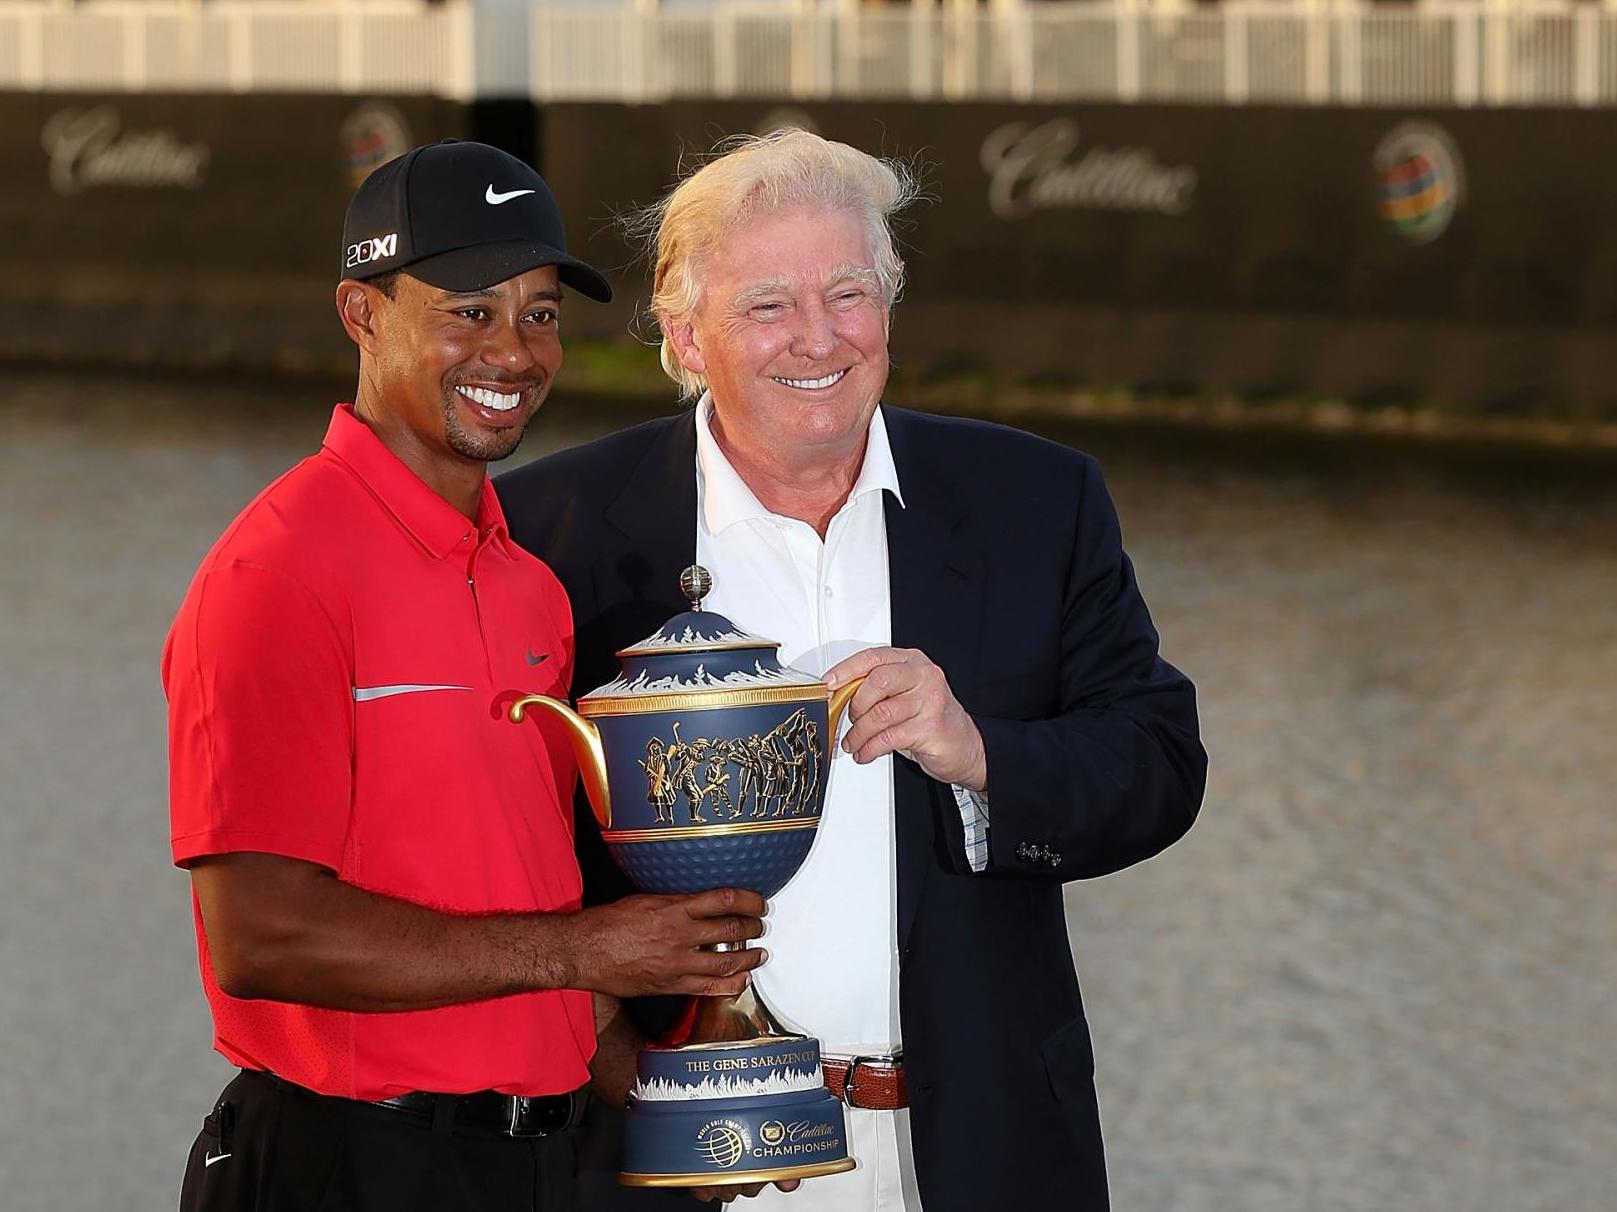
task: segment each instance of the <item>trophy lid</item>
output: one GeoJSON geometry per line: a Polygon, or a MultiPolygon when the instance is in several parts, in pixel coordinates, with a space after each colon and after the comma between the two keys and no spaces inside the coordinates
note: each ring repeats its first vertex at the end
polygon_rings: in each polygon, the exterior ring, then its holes
{"type": "Polygon", "coordinates": [[[580,698],[581,709],[588,700],[771,686],[824,687],[819,678],[782,665],[778,657],[779,642],[747,632],[722,614],[701,609],[701,601],[711,589],[712,579],[707,570],[695,564],[681,573],[680,584],[693,609],[677,614],[646,638],[616,653],[624,665],[618,678],[580,698]]]}
{"type": "Polygon", "coordinates": [[[745,631],[723,615],[710,611],[694,610],[674,615],[655,632],[633,645],[614,653],[620,657],[702,653],[752,648],[777,651],[780,643],[745,631]]]}

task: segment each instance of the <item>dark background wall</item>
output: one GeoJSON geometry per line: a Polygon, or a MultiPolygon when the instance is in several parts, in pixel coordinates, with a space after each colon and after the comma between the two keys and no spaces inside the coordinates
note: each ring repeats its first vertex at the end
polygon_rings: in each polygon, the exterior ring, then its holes
{"type": "MultiPolygon", "coordinates": [[[[913,366],[981,367],[1009,375],[1108,384],[1233,388],[1256,393],[1327,393],[1354,399],[1437,400],[1478,409],[1617,412],[1616,357],[1606,332],[1617,312],[1617,230],[1607,216],[1616,183],[1617,115],[1603,112],[1457,111],[1422,115],[1380,110],[904,104],[859,103],[780,107],[767,104],[551,105],[540,116],[544,164],[587,254],[618,271],[632,262],[609,217],[664,191],[680,159],[698,155],[725,134],[805,120],[827,136],[907,159],[921,167],[929,196],[903,234],[911,281],[894,330],[895,356],[913,366]],[[1434,187],[1398,210],[1398,182],[1413,177],[1434,187]]],[[[644,287],[641,267],[629,267],[617,311],[585,322],[621,329],[644,287]]]]}
{"type": "Polygon", "coordinates": [[[644,270],[616,230],[614,216],[655,199],[687,164],[725,135],[793,122],[917,165],[928,193],[901,230],[911,281],[895,322],[894,357],[908,371],[987,371],[1009,379],[1440,403],[1476,410],[1617,416],[1617,359],[1606,331],[1617,314],[1617,236],[1606,216],[1617,182],[1617,114],[1600,111],[1441,111],[848,103],[688,102],[656,106],[484,102],[471,106],[424,98],[0,95],[0,142],[11,177],[0,198],[7,290],[0,292],[0,356],[21,359],[289,368],[345,366],[351,357],[329,307],[341,213],[365,169],[413,144],[451,135],[482,137],[536,161],[558,192],[577,248],[620,282],[619,303],[569,314],[572,337],[621,337],[646,297],[644,270]]]}
{"type": "Polygon", "coordinates": [[[0,206],[6,288],[0,292],[0,356],[105,365],[150,363],[254,368],[319,366],[349,355],[332,306],[344,209],[354,186],[367,169],[418,142],[465,133],[470,121],[465,107],[435,99],[263,95],[204,96],[0,95],[0,161],[8,166],[0,206]]]}

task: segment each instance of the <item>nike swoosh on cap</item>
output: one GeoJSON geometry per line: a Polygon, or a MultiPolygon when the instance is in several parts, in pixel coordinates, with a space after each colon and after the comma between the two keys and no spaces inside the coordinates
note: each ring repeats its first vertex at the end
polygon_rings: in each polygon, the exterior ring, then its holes
{"type": "Polygon", "coordinates": [[[503,193],[496,193],[492,184],[487,187],[485,199],[489,205],[499,205],[518,197],[535,193],[534,189],[521,189],[503,193]]]}
{"type": "Polygon", "coordinates": [[[396,684],[377,686],[352,688],[352,696],[355,702],[364,702],[406,694],[440,691],[470,691],[473,687],[461,685],[429,684],[396,684]]]}

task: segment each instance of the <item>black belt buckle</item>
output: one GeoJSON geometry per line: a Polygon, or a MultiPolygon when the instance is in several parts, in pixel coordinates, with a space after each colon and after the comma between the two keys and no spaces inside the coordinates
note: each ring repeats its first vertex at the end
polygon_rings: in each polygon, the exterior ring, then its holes
{"type": "Polygon", "coordinates": [[[571,1122],[575,1095],[569,1094],[541,1097],[511,1096],[510,1119],[505,1133],[512,1138],[525,1139],[543,1138],[565,1130],[571,1122]]]}

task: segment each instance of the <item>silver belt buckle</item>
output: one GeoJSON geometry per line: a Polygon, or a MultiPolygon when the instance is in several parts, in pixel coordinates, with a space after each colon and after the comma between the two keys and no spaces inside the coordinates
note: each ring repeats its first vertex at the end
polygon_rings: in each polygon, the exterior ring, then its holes
{"type": "Polygon", "coordinates": [[[505,1134],[514,1138],[531,1138],[545,1134],[524,1128],[522,1124],[529,1109],[530,1101],[527,1096],[518,1096],[512,1095],[511,1100],[510,1120],[505,1134]]]}
{"type": "Polygon", "coordinates": [[[849,1058],[849,1068],[845,1079],[842,1100],[848,1108],[867,1109],[854,1101],[854,1085],[857,1072],[861,1066],[875,1070],[893,1071],[901,1067],[903,1055],[902,1049],[891,1054],[885,1055],[860,1055],[849,1058]]]}
{"type": "Polygon", "coordinates": [[[504,1130],[509,1137],[520,1139],[537,1139],[567,1131],[575,1123],[575,1117],[581,1112],[578,1100],[582,1097],[577,1091],[558,1096],[548,1096],[538,1099],[528,1096],[511,1096],[509,1126],[504,1130]],[[534,1109],[535,1102],[543,1102],[548,1110],[553,1107],[553,1113],[545,1114],[534,1109]]]}

